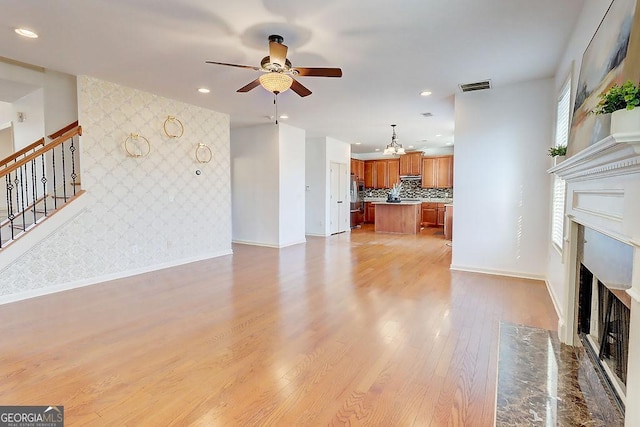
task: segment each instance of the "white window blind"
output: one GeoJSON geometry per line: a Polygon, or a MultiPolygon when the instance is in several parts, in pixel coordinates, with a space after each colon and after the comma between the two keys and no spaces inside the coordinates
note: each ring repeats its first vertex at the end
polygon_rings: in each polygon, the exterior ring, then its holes
{"type": "MultiPolygon", "coordinates": [[[[554,175],[552,218],[552,228],[551,233],[552,243],[562,250],[563,242],[564,211],[565,197],[565,181],[554,175]]],[[[563,87],[557,105],[556,131],[555,146],[567,146],[569,133],[570,111],[570,98],[571,80],[569,79],[563,87]]]]}

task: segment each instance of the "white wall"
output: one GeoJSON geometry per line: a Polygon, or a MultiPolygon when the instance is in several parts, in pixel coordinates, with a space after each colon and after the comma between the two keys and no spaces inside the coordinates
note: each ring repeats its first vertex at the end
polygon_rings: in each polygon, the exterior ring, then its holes
{"type": "MultiPolygon", "coordinates": [[[[83,187],[87,192],[76,203],[86,203],[87,208],[41,241],[23,256],[0,271],[0,301],[80,286],[160,268],[231,253],[231,222],[229,150],[229,119],[227,115],[89,77],[79,77],[79,111],[84,130],[81,140],[83,187]],[[152,147],[149,156],[141,158],[127,157],[123,144],[129,133],[138,133],[149,139],[152,147]],[[185,133],[179,140],[168,138],[162,132],[163,122],[169,114],[177,117],[185,124],[185,133]],[[199,142],[207,143],[213,151],[213,160],[206,164],[197,164],[194,153],[199,142]]],[[[39,227],[47,227],[47,221],[39,227]]]]}
{"type": "Polygon", "coordinates": [[[231,134],[232,204],[233,241],[237,242],[278,247],[279,239],[279,150],[278,129],[275,123],[251,127],[234,129],[231,134]]]}
{"type": "Polygon", "coordinates": [[[12,103],[13,110],[14,140],[15,149],[18,150],[27,146],[45,136],[44,103],[44,91],[42,88],[36,90],[12,103]],[[23,122],[19,122],[17,118],[18,112],[25,113],[25,118],[23,122]]]}
{"type": "Polygon", "coordinates": [[[233,242],[273,247],[282,247],[304,242],[305,216],[304,182],[305,178],[305,130],[282,124],[267,124],[258,126],[235,129],[232,133],[231,153],[232,163],[232,190],[233,242]]]}
{"type": "MultiPolygon", "coordinates": [[[[552,109],[555,123],[556,107],[556,98],[568,76],[572,75],[572,109],[583,54],[596,31],[609,6],[610,1],[586,0],[569,42],[561,60],[555,76],[555,94],[553,104],[549,107],[552,109]]],[[[559,329],[563,329],[565,322],[563,309],[566,305],[566,282],[563,257],[553,246],[549,240],[547,251],[547,260],[546,273],[549,290],[559,315],[559,329]]],[[[550,209],[548,214],[550,219],[552,214],[550,209]]],[[[553,133],[549,138],[553,138],[553,133]]],[[[565,236],[567,231],[565,227],[565,236]]]]}
{"type": "Polygon", "coordinates": [[[45,125],[45,134],[49,135],[79,119],[78,118],[77,77],[69,74],[57,72],[52,70],[45,70],[44,77],[44,103],[45,125]]]}
{"type": "Polygon", "coordinates": [[[278,124],[279,134],[280,160],[279,165],[279,213],[279,243],[281,247],[305,242],[305,131],[289,125],[278,124]]]}
{"type": "MultiPolygon", "coordinates": [[[[350,144],[330,137],[322,137],[318,138],[308,138],[306,142],[307,151],[306,164],[307,170],[306,177],[309,190],[306,194],[306,216],[307,220],[306,235],[329,236],[331,232],[331,223],[330,186],[331,180],[330,171],[331,163],[339,163],[346,164],[348,171],[350,167],[351,149],[350,144]]],[[[348,203],[343,206],[345,218],[349,218],[350,207],[348,203]]],[[[347,180],[344,191],[348,194],[350,182],[347,180]]]]}
{"type": "Polygon", "coordinates": [[[326,182],[327,177],[326,160],[326,138],[306,138],[305,172],[305,183],[307,188],[305,196],[305,230],[307,235],[326,236],[329,218],[326,213],[326,200],[328,200],[329,188],[326,182]]]}
{"type": "Polygon", "coordinates": [[[456,95],[455,127],[454,226],[452,261],[452,269],[468,270],[527,277],[545,278],[549,222],[548,212],[550,200],[547,151],[552,127],[553,79],[544,79],[481,91],[456,95]]]}

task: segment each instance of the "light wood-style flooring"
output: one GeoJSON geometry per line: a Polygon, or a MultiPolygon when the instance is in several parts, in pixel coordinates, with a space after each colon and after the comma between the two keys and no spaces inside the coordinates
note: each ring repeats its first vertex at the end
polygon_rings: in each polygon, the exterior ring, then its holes
{"type": "Polygon", "coordinates": [[[417,236],[378,235],[369,227],[328,238],[308,238],[307,243],[280,250],[234,244],[234,256],[227,256],[61,293],[0,306],[0,405],[64,405],[67,426],[254,426],[335,425],[394,426],[492,426],[494,417],[499,328],[500,320],[554,330],[558,322],[544,282],[449,271],[451,248],[445,244],[440,229],[425,229],[417,236]]]}

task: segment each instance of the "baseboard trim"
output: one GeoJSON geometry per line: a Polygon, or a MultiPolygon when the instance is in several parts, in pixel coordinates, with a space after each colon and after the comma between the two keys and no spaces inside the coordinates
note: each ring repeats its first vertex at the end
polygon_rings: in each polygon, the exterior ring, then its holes
{"type": "Polygon", "coordinates": [[[206,254],[154,265],[105,275],[88,279],[84,279],[64,284],[38,289],[8,295],[0,296],[0,305],[11,303],[37,297],[79,288],[98,284],[123,278],[129,277],[160,270],[205,260],[233,254],[233,250],[229,249],[206,254]]]}
{"type": "Polygon", "coordinates": [[[279,249],[295,245],[300,244],[306,243],[306,239],[281,245],[258,242],[252,241],[238,240],[234,239],[231,243],[238,244],[247,245],[279,249]]]}
{"type": "Polygon", "coordinates": [[[331,235],[329,234],[330,235],[325,234],[317,233],[305,233],[306,236],[321,237],[327,237],[331,235]]]}
{"type": "Polygon", "coordinates": [[[476,267],[471,267],[456,265],[450,265],[450,270],[476,273],[494,275],[512,277],[545,281],[545,277],[541,275],[538,275],[520,272],[505,271],[503,270],[487,269],[476,267]]]}
{"type": "Polygon", "coordinates": [[[562,312],[556,295],[548,280],[544,279],[545,283],[548,292],[550,296],[555,310],[558,317],[558,332],[559,334],[564,325],[564,316],[562,312]]]}

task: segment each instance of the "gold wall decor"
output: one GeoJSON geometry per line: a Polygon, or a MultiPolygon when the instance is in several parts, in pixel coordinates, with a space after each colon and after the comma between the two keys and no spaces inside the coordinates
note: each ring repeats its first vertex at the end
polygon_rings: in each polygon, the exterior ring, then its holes
{"type": "Polygon", "coordinates": [[[195,153],[195,157],[197,162],[200,163],[209,163],[212,159],[212,152],[210,148],[205,144],[203,143],[199,143],[196,148],[195,153]]]}
{"type": "Polygon", "coordinates": [[[126,139],[124,143],[124,147],[127,153],[131,157],[146,157],[150,152],[151,147],[150,143],[147,138],[139,134],[131,133],[126,139]]]}
{"type": "Polygon", "coordinates": [[[164,121],[163,128],[165,135],[171,138],[179,138],[183,135],[184,131],[184,126],[181,121],[177,118],[173,116],[167,116],[167,119],[164,121]],[[175,128],[173,129],[168,129],[168,123],[170,128],[175,128]],[[170,125],[173,124],[173,126],[170,125]]]}

